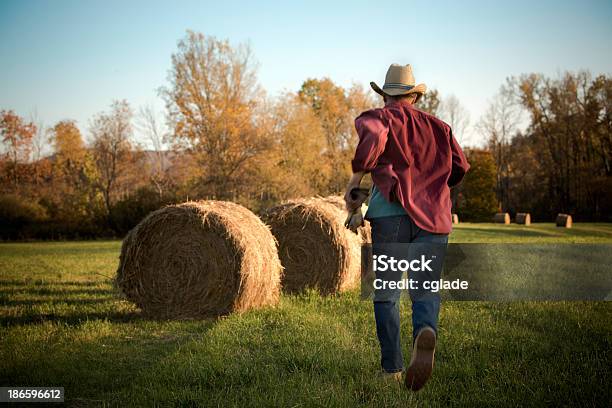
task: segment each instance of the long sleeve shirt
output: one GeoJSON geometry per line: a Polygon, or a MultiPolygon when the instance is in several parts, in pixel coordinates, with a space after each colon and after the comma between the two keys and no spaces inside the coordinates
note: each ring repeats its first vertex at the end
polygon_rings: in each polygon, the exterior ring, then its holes
{"type": "Polygon", "coordinates": [[[355,124],[359,139],[352,165],[353,172],[370,172],[374,184],[389,202],[397,201],[403,206],[407,213],[419,227],[432,233],[449,234],[452,228],[450,188],[460,183],[469,168],[466,158],[452,133],[450,126],[434,116],[422,111],[403,101],[396,101],[382,108],[366,111],[356,118],[355,124]]]}

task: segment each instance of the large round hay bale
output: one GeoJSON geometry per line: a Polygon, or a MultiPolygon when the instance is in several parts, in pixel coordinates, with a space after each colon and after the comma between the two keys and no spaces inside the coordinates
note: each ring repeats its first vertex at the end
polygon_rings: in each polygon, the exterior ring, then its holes
{"type": "Polygon", "coordinates": [[[572,226],[572,216],[568,214],[563,214],[561,213],[557,215],[556,222],[556,226],[560,227],[571,228],[572,226]]]}
{"type": "Polygon", "coordinates": [[[529,226],[531,223],[531,218],[530,213],[517,213],[516,216],[516,222],[517,224],[529,226]]]}
{"type": "Polygon", "coordinates": [[[281,267],[274,239],[269,229],[255,214],[238,204],[218,201],[200,201],[168,206],[151,213],[132,230],[123,242],[116,282],[119,289],[147,315],[160,318],[194,318],[218,316],[274,304],[279,300],[281,267]]]}
{"type": "Polygon", "coordinates": [[[278,242],[279,254],[284,270],[281,284],[284,291],[288,293],[298,293],[308,289],[313,289],[324,295],[333,294],[358,286],[360,276],[361,238],[344,227],[346,213],[328,200],[321,198],[309,198],[289,201],[265,211],[263,218],[269,225],[278,242]]]}
{"type": "Polygon", "coordinates": [[[509,213],[496,213],[494,217],[494,223],[509,224],[510,224],[510,217],[509,213]]]}
{"type": "MultiPolygon", "coordinates": [[[[321,199],[326,202],[333,204],[335,206],[345,214],[345,217],[347,214],[346,205],[343,197],[335,195],[329,195],[331,196],[322,197],[321,199]]],[[[364,225],[357,230],[358,234],[361,239],[363,244],[371,243],[371,227],[369,221],[364,219],[364,225]]],[[[368,206],[364,203],[362,206],[362,213],[365,217],[368,207],[368,206]]]]}
{"type": "Polygon", "coordinates": [[[321,200],[332,204],[338,208],[339,209],[345,211],[346,205],[345,207],[345,202],[343,197],[338,195],[329,195],[331,196],[321,197],[321,200]]]}
{"type": "Polygon", "coordinates": [[[460,223],[459,222],[458,214],[452,214],[452,224],[456,225],[460,223]]]}

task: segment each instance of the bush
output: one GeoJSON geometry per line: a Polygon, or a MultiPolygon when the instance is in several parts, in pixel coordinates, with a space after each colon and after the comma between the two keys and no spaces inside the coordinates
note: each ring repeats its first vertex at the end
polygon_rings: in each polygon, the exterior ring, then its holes
{"type": "Polygon", "coordinates": [[[471,149],[466,151],[466,156],[471,167],[464,180],[458,188],[458,197],[455,210],[459,215],[460,219],[467,221],[475,221],[486,222],[491,221],[493,216],[497,211],[497,202],[495,193],[496,181],[496,172],[495,163],[492,154],[485,150],[471,149]]]}
{"type": "Polygon", "coordinates": [[[21,239],[29,237],[29,229],[38,224],[47,220],[48,216],[46,209],[36,202],[30,202],[18,196],[9,194],[0,196],[0,237],[3,239],[21,239]]]}
{"type": "Polygon", "coordinates": [[[158,192],[149,187],[144,187],[139,189],[132,195],[117,202],[111,209],[111,226],[116,233],[120,236],[124,235],[133,228],[149,213],[166,205],[174,202],[174,196],[168,195],[160,196],[158,192]]]}

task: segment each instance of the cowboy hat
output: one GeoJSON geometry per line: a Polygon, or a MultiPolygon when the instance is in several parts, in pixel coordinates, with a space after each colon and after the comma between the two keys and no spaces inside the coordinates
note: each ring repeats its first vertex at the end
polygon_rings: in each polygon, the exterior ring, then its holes
{"type": "Polygon", "coordinates": [[[370,82],[372,89],[379,94],[383,96],[397,96],[402,95],[417,94],[417,99],[421,97],[426,91],[426,84],[421,84],[415,85],[415,80],[413,75],[412,68],[410,64],[404,66],[397,64],[391,64],[386,74],[385,81],[382,89],[374,82],[370,82]]]}

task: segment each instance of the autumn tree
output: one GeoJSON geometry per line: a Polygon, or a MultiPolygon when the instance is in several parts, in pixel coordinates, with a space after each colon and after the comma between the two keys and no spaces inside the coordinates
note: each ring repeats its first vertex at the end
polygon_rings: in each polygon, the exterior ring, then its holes
{"type": "Polygon", "coordinates": [[[269,137],[257,124],[259,118],[254,112],[263,96],[257,84],[255,66],[249,46],[243,45],[232,47],[228,42],[188,30],[186,37],[179,41],[177,50],[172,56],[172,67],[169,73],[169,85],[160,91],[165,100],[174,147],[197,157],[199,172],[196,176],[195,189],[201,195],[235,200],[242,193],[249,194],[254,176],[258,173],[254,167],[259,157],[271,147],[269,137]]]}
{"type": "Polygon", "coordinates": [[[318,119],[324,132],[326,140],[326,148],[320,157],[331,165],[334,176],[330,181],[325,191],[321,191],[321,194],[338,193],[344,188],[351,172],[350,164],[358,138],[354,128],[354,120],[361,112],[375,107],[376,101],[370,91],[365,91],[360,85],[353,85],[350,89],[345,89],[335,83],[328,78],[321,79],[309,79],[304,82],[298,92],[299,99],[310,108],[318,119]]]}
{"type": "Polygon", "coordinates": [[[458,197],[456,205],[453,211],[458,213],[461,218],[470,221],[490,221],[497,210],[497,206],[495,193],[496,177],[496,172],[494,159],[492,155],[489,151],[480,149],[465,149],[466,157],[471,167],[458,189],[458,197]]]}
{"type": "Polygon", "coordinates": [[[558,212],[569,212],[582,219],[609,219],[612,201],[612,79],[606,75],[600,75],[594,78],[588,71],[566,74],[554,80],[538,74],[532,74],[510,79],[521,105],[529,115],[530,123],[527,129],[527,133],[542,165],[541,178],[546,180],[549,207],[548,217],[558,212]]]}
{"type": "Polygon", "coordinates": [[[2,149],[0,153],[2,156],[2,174],[4,190],[9,190],[13,192],[18,192],[20,180],[28,176],[27,164],[30,160],[30,156],[32,149],[32,140],[37,130],[36,125],[23,119],[12,111],[2,110],[0,113],[0,136],[2,140],[2,149]]]}
{"type": "Polygon", "coordinates": [[[86,146],[80,131],[75,122],[71,120],[64,120],[55,124],[50,130],[50,140],[52,144],[54,154],[53,169],[54,197],[63,212],[72,214],[76,218],[89,215],[95,197],[93,189],[93,185],[96,172],[93,158],[86,146]]]}
{"type": "Polygon", "coordinates": [[[322,156],[327,148],[326,134],[320,122],[310,107],[304,103],[294,94],[285,94],[279,98],[274,105],[272,113],[273,121],[272,131],[274,143],[274,147],[270,162],[274,164],[269,169],[265,179],[273,182],[272,189],[273,199],[280,200],[295,197],[316,195],[326,190],[332,176],[332,167],[330,161],[322,160],[322,156]]]}

